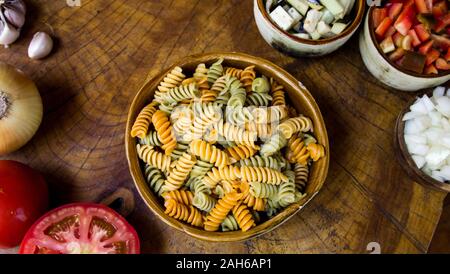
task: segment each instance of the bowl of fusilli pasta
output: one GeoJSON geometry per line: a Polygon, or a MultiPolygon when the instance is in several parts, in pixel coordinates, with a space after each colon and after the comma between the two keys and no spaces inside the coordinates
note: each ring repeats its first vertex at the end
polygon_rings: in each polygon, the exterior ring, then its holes
{"type": "Polygon", "coordinates": [[[221,242],[246,240],[272,230],[297,213],[317,194],[323,185],[328,171],[329,159],[329,146],[327,132],[320,110],[311,94],[298,80],[276,65],[263,59],[240,53],[212,53],[187,57],[155,77],[149,77],[134,99],[128,115],[125,143],[130,171],[138,191],[148,207],[165,223],[198,239],[221,242]]]}

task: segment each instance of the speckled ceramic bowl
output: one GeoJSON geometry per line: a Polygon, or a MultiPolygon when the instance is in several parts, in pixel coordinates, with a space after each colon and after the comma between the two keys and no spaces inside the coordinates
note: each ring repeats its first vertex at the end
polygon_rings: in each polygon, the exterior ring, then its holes
{"type": "Polygon", "coordinates": [[[371,7],[365,19],[363,31],[361,32],[359,42],[360,50],[362,58],[367,68],[372,74],[373,76],[386,85],[399,90],[406,91],[415,91],[440,85],[450,80],[450,71],[446,72],[441,72],[437,75],[425,75],[412,72],[403,69],[388,59],[381,49],[378,43],[375,43],[376,40],[373,25],[373,21],[368,19],[372,17],[372,13],[375,7],[371,7]]]}
{"type": "Polygon", "coordinates": [[[317,40],[303,39],[295,36],[283,30],[272,21],[265,9],[264,0],[254,0],[254,14],[256,23],[259,31],[267,43],[268,43],[274,48],[286,54],[296,57],[307,57],[322,56],[330,53],[336,50],[349,40],[358,28],[362,21],[365,9],[365,0],[357,0],[352,11],[355,17],[352,23],[339,35],[329,38],[317,40]]]}

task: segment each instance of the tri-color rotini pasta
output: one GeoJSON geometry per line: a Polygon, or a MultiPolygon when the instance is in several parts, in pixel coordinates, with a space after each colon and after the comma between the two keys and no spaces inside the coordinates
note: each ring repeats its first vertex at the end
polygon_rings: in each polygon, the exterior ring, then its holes
{"type": "Polygon", "coordinates": [[[142,171],[149,190],[159,197],[167,215],[194,227],[210,231],[247,231],[277,214],[285,208],[302,200],[307,194],[310,167],[316,162],[321,160],[327,153],[326,149],[313,134],[313,121],[290,105],[288,95],[281,81],[259,73],[256,66],[238,67],[229,66],[225,60],[221,59],[208,63],[200,63],[191,71],[185,71],[180,67],[174,67],[156,88],[153,100],[146,102],[132,126],[130,133],[136,140],[137,155],[142,162],[142,171]]]}

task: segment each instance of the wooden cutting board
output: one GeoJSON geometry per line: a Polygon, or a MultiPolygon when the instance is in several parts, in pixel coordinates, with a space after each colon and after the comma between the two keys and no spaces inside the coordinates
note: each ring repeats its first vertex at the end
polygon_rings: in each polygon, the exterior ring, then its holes
{"type": "Polygon", "coordinates": [[[150,253],[345,253],[367,253],[368,243],[377,242],[383,253],[426,253],[440,216],[445,194],[422,187],[408,178],[396,161],[393,140],[395,119],[400,111],[414,95],[395,91],[383,86],[368,73],[360,57],[357,34],[340,50],[326,57],[311,59],[297,59],[285,56],[268,46],[259,34],[254,21],[252,1],[180,0],[169,1],[111,0],[81,0],[81,7],[68,7],[65,0],[28,0],[28,18],[20,40],[9,49],[0,49],[0,60],[12,64],[29,74],[37,84],[44,101],[45,115],[42,125],[36,136],[26,147],[1,159],[15,159],[29,164],[44,174],[51,188],[52,206],[77,201],[101,201],[119,190],[114,197],[124,197],[121,211],[125,214],[135,208],[128,218],[136,228],[142,240],[142,251],[150,253]],[[274,231],[247,242],[220,244],[198,241],[168,227],[147,209],[135,190],[128,168],[124,148],[124,134],[128,108],[136,92],[148,74],[155,74],[185,56],[210,51],[238,51],[265,58],[281,66],[302,82],[311,92],[320,106],[329,132],[331,151],[331,162],[328,179],[319,195],[302,211],[289,221],[274,231]],[[31,61],[26,57],[27,45],[35,31],[52,31],[57,39],[55,52],[45,61],[31,61]]]}

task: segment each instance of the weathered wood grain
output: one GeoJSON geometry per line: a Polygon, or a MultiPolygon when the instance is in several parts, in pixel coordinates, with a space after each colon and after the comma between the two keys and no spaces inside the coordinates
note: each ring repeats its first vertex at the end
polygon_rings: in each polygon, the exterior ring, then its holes
{"type": "Polygon", "coordinates": [[[45,109],[44,121],[35,138],[23,149],[4,158],[20,160],[43,172],[51,186],[52,206],[74,201],[100,201],[120,187],[132,189],[136,196],[136,210],[128,217],[141,236],[143,252],[168,253],[192,252],[197,253],[237,252],[248,253],[364,253],[369,242],[380,242],[382,252],[413,253],[426,252],[439,219],[445,194],[424,188],[409,179],[397,163],[392,142],[395,118],[413,95],[394,91],[381,86],[366,70],[361,59],[356,35],[339,51],[326,57],[311,59],[296,59],[285,56],[269,47],[260,36],[253,19],[252,1],[175,0],[171,1],[107,0],[83,0],[80,8],[69,8],[63,0],[53,1],[29,0],[30,15],[19,41],[9,49],[0,49],[0,59],[22,69],[35,80],[43,98],[45,109]],[[281,66],[306,85],[320,106],[329,131],[331,151],[331,164],[328,179],[320,194],[298,215],[276,230],[256,239],[240,243],[217,244],[198,241],[168,227],[156,218],[137,196],[126,163],[124,145],[125,124],[128,108],[134,95],[149,73],[154,75],[180,58],[188,55],[212,51],[239,51],[268,59],[281,66]],[[43,61],[30,61],[26,55],[27,45],[35,31],[49,30],[51,26],[58,41],[54,55],[43,61]]]}

